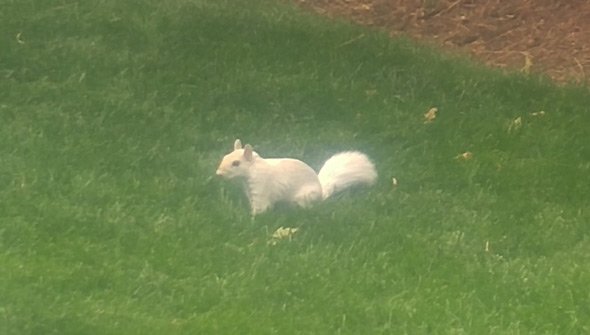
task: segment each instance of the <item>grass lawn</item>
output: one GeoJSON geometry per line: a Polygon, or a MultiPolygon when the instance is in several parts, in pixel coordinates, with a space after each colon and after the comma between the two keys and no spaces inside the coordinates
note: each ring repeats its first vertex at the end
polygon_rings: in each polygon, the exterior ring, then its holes
{"type": "Polygon", "coordinates": [[[306,14],[280,1],[262,0],[28,1],[0,0],[0,334],[582,334],[590,332],[590,131],[590,94],[587,88],[554,86],[546,80],[498,73],[382,33],[306,14]],[[381,175],[377,187],[345,193],[307,210],[282,207],[251,220],[245,198],[236,186],[212,177],[220,158],[229,151],[236,136],[251,144],[265,157],[296,157],[318,168],[327,157],[340,150],[359,149],[372,157],[381,175]],[[293,239],[270,244],[271,234],[279,227],[300,227],[293,239]],[[436,120],[425,124],[423,115],[431,106],[440,109],[436,120]]]}

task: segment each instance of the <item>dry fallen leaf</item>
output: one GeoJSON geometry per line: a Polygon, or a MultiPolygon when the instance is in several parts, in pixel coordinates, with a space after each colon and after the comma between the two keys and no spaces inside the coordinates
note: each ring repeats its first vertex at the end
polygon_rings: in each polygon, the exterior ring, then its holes
{"type": "Polygon", "coordinates": [[[545,111],[541,111],[537,112],[533,112],[529,114],[532,116],[537,117],[541,117],[545,115],[545,111]]]}
{"type": "Polygon", "coordinates": [[[433,122],[436,117],[438,112],[438,108],[434,107],[431,107],[424,115],[425,120],[424,123],[429,123],[433,122]]]}
{"type": "Polygon", "coordinates": [[[21,44],[25,44],[24,40],[22,38],[22,33],[20,32],[19,31],[16,35],[16,39],[17,43],[21,44]]]}
{"type": "Polygon", "coordinates": [[[511,121],[508,128],[508,132],[511,132],[519,130],[522,126],[522,117],[518,116],[520,117],[518,117],[511,121]]]}
{"type": "Polygon", "coordinates": [[[279,227],[273,234],[270,243],[271,245],[275,245],[277,244],[279,240],[286,239],[288,238],[290,241],[293,236],[299,229],[300,228],[289,228],[279,227]]]}
{"type": "Polygon", "coordinates": [[[392,181],[393,188],[396,188],[398,185],[398,180],[394,177],[393,176],[392,181]]]}
{"type": "Polygon", "coordinates": [[[458,155],[455,157],[456,159],[465,160],[469,160],[473,158],[473,154],[471,152],[467,151],[463,153],[458,155]]]}
{"type": "Polygon", "coordinates": [[[521,68],[521,72],[526,73],[524,74],[529,74],[532,67],[533,66],[532,57],[529,52],[523,52],[522,54],[524,55],[525,59],[525,63],[523,67],[521,68]]]}
{"type": "Polygon", "coordinates": [[[366,96],[370,97],[374,96],[378,94],[378,91],[375,89],[369,89],[365,91],[366,96]]]}

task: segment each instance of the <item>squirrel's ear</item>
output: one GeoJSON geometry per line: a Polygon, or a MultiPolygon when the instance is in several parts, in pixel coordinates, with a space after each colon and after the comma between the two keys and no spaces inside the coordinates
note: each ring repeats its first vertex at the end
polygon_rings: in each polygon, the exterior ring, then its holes
{"type": "Polygon", "coordinates": [[[234,150],[242,149],[242,144],[240,140],[238,139],[236,139],[234,143],[234,150]]]}
{"type": "Polygon", "coordinates": [[[244,152],[243,154],[245,158],[247,161],[251,161],[253,156],[253,150],[250,144],[246,144],[244,148],[244,152]]]}

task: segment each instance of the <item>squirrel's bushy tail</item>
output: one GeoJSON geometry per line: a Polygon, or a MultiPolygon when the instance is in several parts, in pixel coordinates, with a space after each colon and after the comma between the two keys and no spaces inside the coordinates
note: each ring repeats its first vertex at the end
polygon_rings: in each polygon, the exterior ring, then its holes
{"type": "Polygon", "coordinates": [[[319,171],[318,176],[322,188],[323,200],[338,192],[350,187],[357,185],[370,185],[374,184],[377,178],[377,173],[373,164],[365,154],[355,151],[337,153],[327,160],[319,171]]]}

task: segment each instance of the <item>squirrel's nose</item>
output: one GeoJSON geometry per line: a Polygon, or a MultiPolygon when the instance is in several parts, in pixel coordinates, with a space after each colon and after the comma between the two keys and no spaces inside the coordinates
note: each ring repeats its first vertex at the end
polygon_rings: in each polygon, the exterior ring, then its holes
{"type": "Polygon", "coordinates": [[[222,176],[223,174],[222,170],[221,169],[217,169],[216,171],[216,175],[218,176],[222,176]]]}

